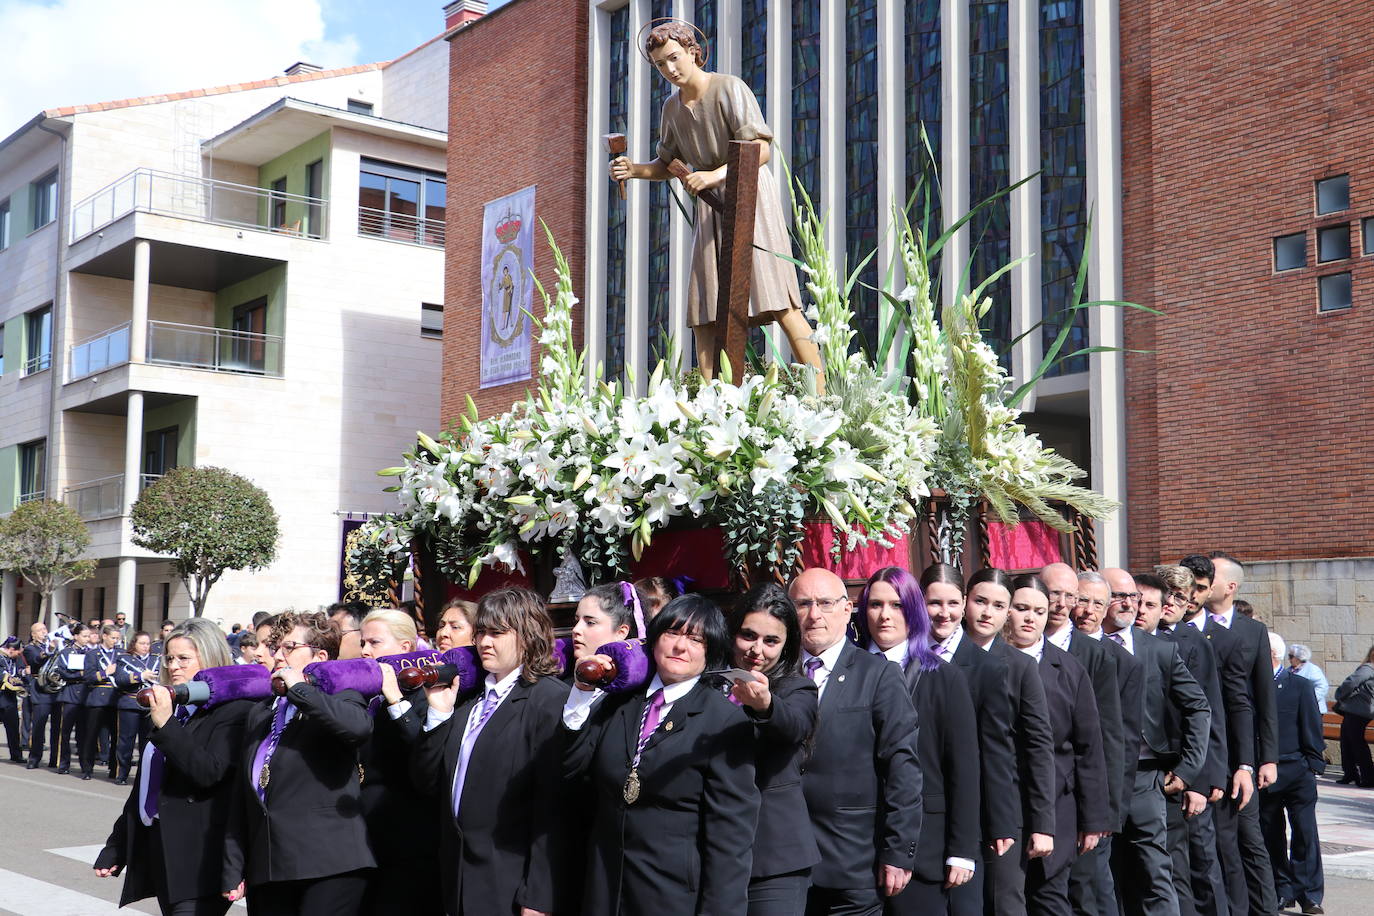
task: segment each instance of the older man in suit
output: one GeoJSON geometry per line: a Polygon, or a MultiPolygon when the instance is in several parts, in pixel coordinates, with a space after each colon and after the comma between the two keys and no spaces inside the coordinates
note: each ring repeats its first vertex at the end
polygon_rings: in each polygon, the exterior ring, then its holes
{"type": "Polygon", "coordinates": [[[1323,914],[1324,881],[1316,817],[1317,788],[1315,776],[1325,771],[1321,717],[1317,710],[1314,683],[1285,666],[1285,644],[1280,635],[1270,632],[1269,636],[1279,730],[1279,758],[1276,781],[1260,791],[1260,819],[1273,870],[1276,894],[1285,910],[1299,903],[1304,914],[1323,914]],[[1285,814],[1292,835],[1289,843],[1285,826],[1285,814]]]}
{"type": "Polygon", "coordinates": [[[802,623],[803,669],[819,689],[819,713],[811,756],[803,771],[803,787],[822,860],[814,867],[806,915],[875,916],[882,911],[884,898],[898,895],[909,883],[916,856],[922,816],[922,778],[917,755],[916,715],[900,670],[882,657],[862,651],[845,638],[852,608],[843,580],[828,570],[814,568],[803,571],[788,589],[802,623]]]}

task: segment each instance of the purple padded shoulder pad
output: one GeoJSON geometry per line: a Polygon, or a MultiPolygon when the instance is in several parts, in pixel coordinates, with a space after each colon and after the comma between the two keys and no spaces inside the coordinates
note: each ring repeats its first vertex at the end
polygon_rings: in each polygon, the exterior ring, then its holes
{"type": "Polygon", "coordinates": [[[387,664],[397,671],[405,668],[424,667],[438,664],[442,664],[440,652],[431,649],[381,657],[377,659],[378,662],[387,664]]]}
{"type": "Polygon", "coordinates": [[[480,663],[476,648],[472,646],[465,646],[452,648],[441,654],[440,658],[442,664],[453,664],[457,670],[457,682],[460,692],[473,689],[483,682],[485,676],[485,672],[480,663]]]}
{"type": "Polygon", "coordinates": [[[193,676],[193,680],[203,682],[208,686],[210,693],[205,703],[206,708],[237,699],[259,700],[272,696],[270,671],[261,664],[219,666],[203,669],[193,676]]]}
{"type": "Polygon", "coordinates": [[[562,637],[555,640],[553,651],[553,657],[559,666],[559,671],[565,673],[571,671],[573,666],[573,646],[571,637],[562,637]]]}
{"type": "Polygon", "coordinates": [[[617,674],[613,681],[604,688],[607,692],[614,693],[631,691],[646,685],[651,678],[651,666],[641,640],[614,641],[598,648],[595,653],[610,657],[616,664],[617,674]]]}
{"type": "Polygon", "coordinates": [[[324,693],[332,695],[348,689],[356,690],[368,699],[381,692],[381,673],[377,660],[357,658],[344,660],[328,660],[309,664],[303,669],[304,673],[313,677],[316,686],[324,693]]]}

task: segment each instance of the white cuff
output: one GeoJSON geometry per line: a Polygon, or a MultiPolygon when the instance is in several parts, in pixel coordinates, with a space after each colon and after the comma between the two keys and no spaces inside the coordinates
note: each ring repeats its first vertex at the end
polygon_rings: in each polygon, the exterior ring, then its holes
{"type": "Polygon", "coordinates": [[[452,717],[454,710],[449,710],[445,712],[440,712],[432,707],[427,710],[426,720],[424,726],[424,731],[429,732],[441,725],[452,717]]]}
{"type": "Polygon", "coordinates": [[[386,709],[391,719],[396,720],[404,716],[411,708],[409,700],[403,699],[393,705],[386,705],[386,709]]]}
{"type": "Polygon", "coordinates": [[[576,731],[580,730],[588,718],[593,704],[604,692],[598,688],[590,691],[582,690],[576,686],[572,686],[567,700],[564,707],[562,716],[564,725],[571,730],[576,731]]]}
{"type": "Polygon", "coordinates": [[[945,861],[946,866],[962,868],[972,872],[976,871],[976,866],[974,861],[970,859],[957,857],[948,857],[945,861]]]}

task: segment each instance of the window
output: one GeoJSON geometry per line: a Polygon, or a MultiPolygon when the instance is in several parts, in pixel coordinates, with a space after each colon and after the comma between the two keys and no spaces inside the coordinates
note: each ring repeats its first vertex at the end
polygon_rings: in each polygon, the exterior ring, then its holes
{"type": "Polygon", "coordinates": [[[19,445],[20,469],[20,502],[44,499],[46,482],[46,440],[37,441],[19,445]]]}
{"type": "Polygon", "coordinates": [[[286,193],[287,183],[286,177],[272,181],[270,187],[271,191],[270,198],[271,216],[270,227],[274,229],[286,229],[287,207],[286,193]]]}
{"type": "Polygon", "coordinates": [[[443,332],[443,305],[423,303],[421,315],[421,336],[432,338],[442,338],[443,332]]]}
{"type": "Polygon", "coordinates": [[[145,585],[139,582],[136,586],[135,606],[133,610],[134,614],[134,620],[144,620],[145,585]]]}
{"type": "Polygon", "coordinates": [[[146,433],[143,468],[144,476],[160,477],[177,466],[177,453],[179,434],[179,428],[175,426],[146,433]]]}
{"type": "Polygon", "coordinates": [[[404,166],[364,158],[359,179],[359,233],[396,240],[440,246],[444,244],[444,224],[446,208],[446,178],[442,175],[404,166]]]}
{"type": "Polygon", "coordinates": [[[1306,237],[1304,232],[1275,237],[1273,241],[1274,257],[1274,270],[1281,271],[1306,267],[1306,237]]]}
{"type": "Polygon", "coordinates": [[[306,234],[313,238],[322,238],[324,229],[323,218],[323,207],[320,202],[323,198],[323,160],[318,160],[306,165],[306,195],[312,200],[306,204],[306,234]]]}
{"type": "Polygon", "coordinates": [[[374,111],[374,104],[360,100],[350,98],[347,102],[347,110],[352,113],[371,116],[374,111]]]}
{"type": "Polygon", "coordinates": [[[51,364],[52,326],[51,306],[46,306],[25,316],[26,326],[26,344],[24,370],[25,376],[49,369],[51,364]]]}
{"type": "Polygon", "coordinates": [[[263,297],[235,308],[232,315],[231,327],[235,334],[232,346],[231,362],[232,368],[238,371],[261,373],[265,371],[266,325],[267,299],[263,297]]]}
{"type": "Polygon", "coordinates": [[[1316,209],[1317,215],[1321,215],[1338,212],[1349,208],[1349,174],[1319,180],[1315,183],[1316,191],[1316,209]]]}
{"type": "Polygon", "coordinates": [[[34,182],[31,187],[31,196],[32,218],[31,225],[33,230],[43,227],[54,220],[57,212],[58,199],[58,179],[56,169],[54,171],[34,182]]]}
{"type": "Polygon", "coordinates": [[[10,199],[0,201],[0,251],[9,247],[11,235],[11,208],[10,199]]]}
{"type": "Polygon", "coordinates": [[[1348,223],[1335,226],[1320,228],[1317,232],[1318,248],[1317,257],[1318,263],[1325,263],[1349,258],[1351,253],[1350,230],[1348,223]]]}
{"type": "Polygon", "coordinates": [[[1321,277],[1318,281],[1319,303],[1319,311],[1326,312],[1351,308],[1352,303],[1352,289],[1351,276],[1350,272],[1345,272],[1321,277]]]}
{"type": "Polygon", "coordinates": [[[1362,222],[1362,227],[1361,231],[1362,239],[1362,254],[1367,255],[1374,254],[1374,225],[1374,218],[1365,218],[1362,222]]]}

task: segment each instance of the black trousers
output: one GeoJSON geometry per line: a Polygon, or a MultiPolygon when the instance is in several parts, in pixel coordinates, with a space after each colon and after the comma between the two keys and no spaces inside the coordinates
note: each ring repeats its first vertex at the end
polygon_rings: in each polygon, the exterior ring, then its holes
{"type": "MultiPolygon", "coordinates": [[[[1028,865],[1025,855],[1026,846],[1023,838],[1019,838],[1009,851],[999,857],[989,845],[983,845],[981,867],[975,871],[983,873],[982,882],[984,912],[990,916],[1020,916],[1026,912],[1027,901],[1028,865]]],[[[1064,876],[1066,894],[1069,870],[1065,867],[1064,876]]]]}
{"type": "MultiPolygon", "coordinates": [[[[156,897],[162,916],[224,916],[232,904],[221,895],[216,895],[172,901],[167,888],[165,869],[157,868],[155,878],[156,897]]],[[[159,862],[166,861],[160,833],[160,822],[155,820],[149,832],[150,861],[159,862]]]]}
{"type": "Polygon", "coordinates": [[[1035,859],[1028,862],[1026,870],[1025,892],[1026,906],[1025,912],[1031,916],[1068,916],[1073,912],[1068,891],[1071,866],[1066,864],[1053,875],[1046,875],[1044,868],[1045,859],[1035,859]]]}
{"type": "MultiPolygon", "coordinates": [[[[1128,916],[1172,916],[1180,911],[1172,874],[1172,863],[1167,840],[1166,797],[1163,793],[1163,773],[1158,770],[1140,770],[1136,774],[1127,817],[1122,832],[1111,845],[1111,863],[1115,878],[1120,911],[1128,916]]],[[[1168,799],[1167,804],[1177,804],[1173,799],[1168,799]]]]}
{"type": "Polygon", "coordinates": [[[54,760],[50,765],[55,765],[55,759],[58,747],[58,736],[60,725],[60,710],[58,715],[53,715],[56,705],[53,701],[42,703],[31,703],[29,707],[30,712],[29,723],[30,731],[28,761],[35,764],[41,764],[45,748],[45,739],[49,738],[47,732],[51,730],[51,738],[46,741],[54,760]]]}
{"type": "Polygon", "coordinates": [[[248,889],[247,902],[249,916],[357,916],[367,884],[370,868],[315,879],[271,882],[253,886],[248,889]]]}
{"type": "Polygon", "coordinates": [[[1371,720],[1345,714],[1342,719],[1339,736],[1339,742],[1344,772],[1348,775],[1353,775],[1355,782],[1364,787],[1374,787],[1374,760],[1371,756],[1370,745],[1365,741],[1364,732],[1371,720]]]}
{"type": "Polygon", "coordinates": [[[935,882],[926,881],[914,874],[906,887],[900,894],[887,900],[884,909],[885,916],[942,916],[950,911],[950,891],[944,890],[943,881],[935,882]]]}
{"type": "Polygon", "coordinates": [[[1214,806],[1219,860],[1225,881],[1231,916],[1242,916],[1247,912],[1253,916],[1272,916],[1278,909],[1271,865],[1259,822],[1259,801],[1257,793],[1244,808],[1238,808],[1239,799],[1231,799],[1228,794],[1214,806]]]}
{"type": "Polygon", "coordinates": [[[878,916],[882,913],[883,902],[875,885],[869,888],[847,889],[822,888],[814,886],[809,887],[806,900],[805,916],[878,916]]]}
{"type": "Polygon", "coordinates": [[[1076,916],[1118,916],[1117,887],[1112,871],[1112,861],[1113,837],[1106,837],[1091,851],[1078,857],[1070,868],[1069,890],[1070,902],[1076,916]]]}
{"type": "MultiPolygon", "coordinates": [[[[117,728],[117,711],[115,705],[85,707],[85,725],[84,734],[79,743],[79,759],[82,775],[91,775],[95,764],[98,741],[101,732],[106,729],[113,731],[117,728]]],[[[107,757],[111,775],[115,775],[115,767],[111,759],[107,757]]]]}
{"type": "Polygon", "coordinates": [[[1279,900],[1296,900],[1302,903],[1321,904],[1324,894],[1324,883],[1316,817],[1317,791],[1315,776],[1303,761],[1284,761],[1279,763],[1277,782],[1260,793],[1260,820],[1273,871],[1276,894],[1279,900]],[[1287,836],[1291,828],[1291,844],[1287,836]]]}
{"type": "Polygon", "coordinates": [[[69,768],[71,761],[71,744],[74,736],[79,745],[85,735],[84,704],[63,702],[59,704],[60,718],[60,736],[57,743],[58,763],[61,768],[69,768]]]}
{"type": "Polygon", "coordinates": [[[1170,799],[1166,809],[1167,837],[1172,863],[1172,873],[1181,916],[1208,916],[1229,913],[1225,885],[1218,860],[1213,804],[1209,804],[1202,813],[1191,818],[1185,818],[1179,801],[1170,799]]]}
{"type": "Polygon", "coordinates": [[[145,711],[119,708],[117,714],[118,737],[117,741],[116,764],[111,766],[111,771],[121,778],[128,778],[132,768],[133,753],[136,746],[142,746],[151,729],[151,719],[145,711]]]}
{"type": "Polygon", "coordinates": [[[797,916],[805,911],[810,880],[810,868],[780,875],[751,878],[748,890],[748,916],[797,916]]]}
{"type": "Polygon", "coordinates": [[[18,697],[11,696],[0,698],[0,722],[5,730],[11,760],[18,762],[24,760],[24,751],[20,726],[18,697]]]}

